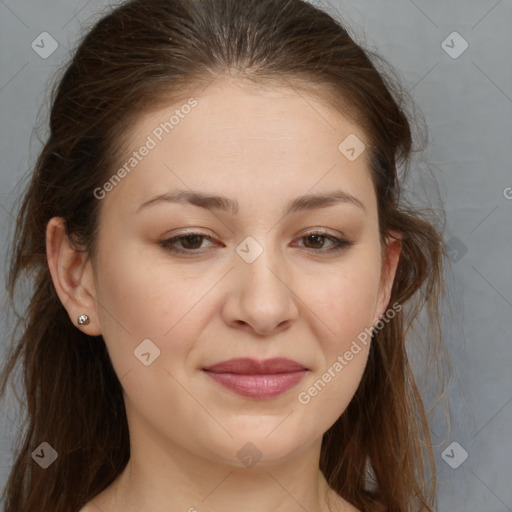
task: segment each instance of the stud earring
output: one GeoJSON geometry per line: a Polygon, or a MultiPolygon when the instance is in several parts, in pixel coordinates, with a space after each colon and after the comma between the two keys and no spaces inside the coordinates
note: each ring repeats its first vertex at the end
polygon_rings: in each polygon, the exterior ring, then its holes
{"type": "Polygon", "coordinates": [[[89,322],[89,318],[87,315],[83,314],[82,314],[78,317],[77,321],[78,325],[87,325],[89,322]]]}

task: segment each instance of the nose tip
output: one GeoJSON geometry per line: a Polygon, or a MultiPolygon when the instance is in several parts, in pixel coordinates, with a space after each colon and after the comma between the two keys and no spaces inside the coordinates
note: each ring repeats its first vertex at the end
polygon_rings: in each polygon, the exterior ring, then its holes
{"type": "Polygon", "coordinates": [[[250,262],[242,255],[237,274],[232,277],[232,287],[224,309],[225,321],[232,326],[248,330],[259,336],[265,336],[287,330],[298,313],[293,299],[294,295],[286,284],[285,271],[275,253],[265,250],[262,245],[253,238],[251,242],[247,236],[246,241],[238,246],[242,249],[246,249],[253,255],[250,262]],[[253,258],[258,252],[258,256],[253,258]]]}
{"type": "Polygon", "coordinates": [[[261,336],[267,336],[270,334],[277,334],[287,329],[290,324],[290,320],[284,320],[279,322],[277,326],[273,321],[267,321],[266,325],[263,322],[255,320],[250,321],[240,320],[236,320],[235,323],[243,329],[250,330],[255,334],[261,336]]]}

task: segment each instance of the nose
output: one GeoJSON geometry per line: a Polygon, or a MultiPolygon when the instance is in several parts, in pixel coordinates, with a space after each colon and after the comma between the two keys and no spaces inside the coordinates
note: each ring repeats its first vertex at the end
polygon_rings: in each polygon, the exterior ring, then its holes
{"type": "Polygon", "coordinates": [[[298,317],[297,298],[293,291],[290,274],[281,258],[269,250],[263,250],[263,252],[256,260],[251,263],[238,259],[235,270],[230,277],[229,295],[223,307],[223,315],[225,323],[229,326],[262,336],[268,336],[288,329],[298,317]]]}

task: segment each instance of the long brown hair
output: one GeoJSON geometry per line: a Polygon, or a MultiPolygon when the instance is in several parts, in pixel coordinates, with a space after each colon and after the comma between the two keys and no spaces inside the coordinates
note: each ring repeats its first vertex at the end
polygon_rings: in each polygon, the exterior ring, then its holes
{"type": "Polygon", "coordinates": [[[50,132],[20,206],[15,229],[7,285],[13,306],[20,277],[27,276],[33,285],[27,311],[15,330],[0,382],[0,394],[4,395],[8,381],[21,366],[26,416],[5,492],[5,512],[75,512],[115,480],[129,460],[129,435],[121,385],[113,369],[102,337],[88,337],[72,324],[54,289],[46,258],[45,235],[47,222],[54,216],[64,217],[68,236],[93,257],[101,202],[93,195],[119,165],[126,129],[140,114],[188,94],[192,87],[203,88],[225,72],[263,84],[287,84],[298,89],[313,91],[359,124],[367,135],[372,177],[377,195],[381,241],[391,229],[403,232],[402,250],[390,301],[404,306],[374,334],[367,365],[359,387],[348,408],[323,436],[320,467],[332,489],[364,512],[432,511],[435,503],[435,467],[426,412],[407,355],[406,334],[422,312],[426,312],[430,329],[423,334],[433,352],[442,348],[439,325],[444,251],[440,229],[430,217],[405,202],[399,180],[400,165],[404,176],[410,164],[414,138],[411,119],[406,110],[406,96],[385,60],[356,42],[333,16],[301,0],[130,0],[104,15],[84,37],[52,92],[50,132]],[[31,459],[31,454],[44,440],[58,452],[58,461],[44,470],[31,459]]]}

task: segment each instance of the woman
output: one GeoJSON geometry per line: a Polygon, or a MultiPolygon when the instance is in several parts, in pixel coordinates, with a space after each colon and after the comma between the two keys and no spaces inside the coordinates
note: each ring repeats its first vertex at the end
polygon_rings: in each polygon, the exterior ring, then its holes
{"type": "MultiPolygon", "coordinates": [[[[408,163],[412,147],[411,128],[396,87],[332,17],[301,0],[130,0],[101,19],[82,41],[55,92],[50,121],[51,133],[39,159],[19,213],[8,285],[13,299],[19,277],[28,272],[35,286],[21,335],[15,339],[4,369],[1,393],[18,363],[24,368],[29,428],[23,435],[6,489],[6,511],[165,511],[192,510],[432,511],[435,499],[435,472],[426,415],[407,359],[405,333],[424,305],[433,331],[437,325],[443,250],[440,233],[430,221],[402,203],[396,167],[408,163]]],[[[441,347],[435,335],[428,343],[441,347]]]]}

